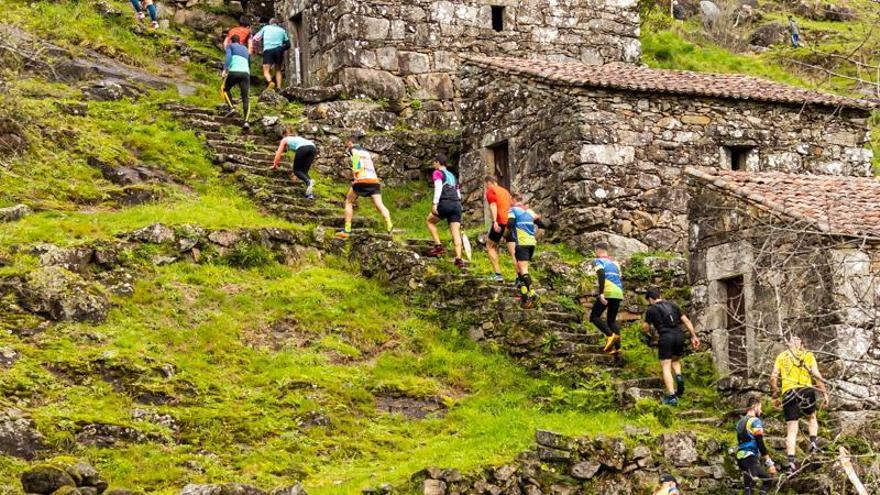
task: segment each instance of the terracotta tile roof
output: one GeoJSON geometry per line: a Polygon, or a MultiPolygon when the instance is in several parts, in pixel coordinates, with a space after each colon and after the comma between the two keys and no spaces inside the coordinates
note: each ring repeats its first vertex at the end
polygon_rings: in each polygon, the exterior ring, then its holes
{"type": "Polygon", "coordinates": [[[613,63],[597,66],[574,62],[558,62],[546,60],[502,57],[464,56],[465,60],[471,64],[510,74],[526,76],[551,84],[581,87],[592,87],[644,92],[702,96],[726,99],[736,99],[801,105],[806,104],[863,109],[871,109],[876,107],[875,103],[865,100],[849,98],[794,87],[754,77],[734,74],[701,73],[695,72],[648,68],[626,63],[613,63]]]}
{"type": "Polygon", "coordinates": [[[778,215],[811,224],[823,233],[848,236],[880,238],[880,180],[875,178],[817,175],[802,175],[777,172],[761,172],[733,171],[705,168],[687,167],[684,173],[714,189],[725,192],[778,215]]]}

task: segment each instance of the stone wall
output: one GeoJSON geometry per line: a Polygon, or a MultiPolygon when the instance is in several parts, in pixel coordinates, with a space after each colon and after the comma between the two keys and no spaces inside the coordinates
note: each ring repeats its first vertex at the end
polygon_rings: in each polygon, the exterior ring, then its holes
{"type": "Polygon", "coordinates": [[[735,199],[698,186],[692,186],[689,210],[693,223],[690,236],[690,281],[692,285],[692,305],[698,329],[712,346],[719,371],[728,377],[721,385],[733,389],[756,386],[766,389],[773,359],[784,347],[782,335],[795,333],[801,336],[807,348],[815,352],[822,372],[831,383],[833,409],[876,409],[880,404],[880,283],[880,246],[857,239],[850,240],[815,234],[808,228],[795,222],[782,222],[735,199]],[[745,329],[732,333],[728,328],[728,287],[732,278],[741,276],[743,281],[745,329]]]}
{"type": "Polygon", "coordinates": [[[583,232],[602,231],[637,239],[653,249],[685,251],[687,233],[687,190],[681,183],[682,168],[693,165],[731,168],[729,149],[754,148],[742,161],[742,167],[751,170],[773,170],[802,173],[869,176],[872,152],[865,148],[868,138],[865,112],[808,107],[668,95],[647,95],[619,91],[552,87],[527,79],[465,64],[461,74],[463,141],[461,166],[464,191],[472,205],[479,200],[479,177],[492,168],[486,156],[486,144],[507,140],[510,145],[511,186],[525,195],[535,209],[554,217],[565,239],[575,242],[583,232]]]}
{"type": "MultiPolygon", "coordinates": [[[[458,55],[464,53],[552,58],[598,64],[614,61],[638,62],[640,56],[638,3],[632,0],[531,0],[520,2],[508,0],[473,0],[459,1],[413,0],[399,1],[377,0],[363,1],[341,0],[277,0],[276,14],[287,21],[287,28],[294,34],[301,25],[302,35],[305,86],[326,86],[341,82],[349,95],[392,100],[419,100],[421,112],[441,112],[454,122],[455,75],[459,65],[458,55]],[[503,28],[500,32],[493,29],[493,6],[499,10],[503,28]]],[[[295,50],[290,50],[289,66],[296,68],[295,50]]],[[[295,70],[291,70],[289,81],[296,81],[295,70]]]]}

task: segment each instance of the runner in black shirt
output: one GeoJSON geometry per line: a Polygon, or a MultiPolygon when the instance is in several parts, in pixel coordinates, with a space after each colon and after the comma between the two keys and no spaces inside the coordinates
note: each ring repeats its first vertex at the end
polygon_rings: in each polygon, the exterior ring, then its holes
{"type": "Polygon", "coordinates": [[[646,293],[646,297],[651,306],[646,311],[643,329],[646,333],[650,331],[650,326],[654,327],[659,335],[658,355],[661,365],[664,383],[668,393],[663,400],[664,405],[678,405],[678,398],[684,394],[684,382],[682,374],[681,359],[684,353],[684,337],[682,324],[688,329],[691,337],[691,343],[694,349],[700,348],[700,341],[691,322],[676,305],[663,299],[658,288],[651,288],[646,293]],[[673,370],[676,374],[673,381],[673,370]]]}

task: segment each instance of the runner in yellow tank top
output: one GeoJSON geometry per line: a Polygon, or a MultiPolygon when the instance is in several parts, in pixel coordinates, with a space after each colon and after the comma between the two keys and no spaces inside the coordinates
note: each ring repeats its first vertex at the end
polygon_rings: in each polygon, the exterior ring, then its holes
{"type": "Polygon", "coordinates": [[[814,354],[804,349],[800,338],[794,335],[787,341],[788,348],[777,356],[770,379],[771,390],[777,398],[780,392],[779,383],[781,377],[782,390],[781,388],[782,400],[775,399],[777,407],[782,406],[787,427],[786,450],[790,472],[797,469],[796,455],[796,442],[799,431],[799,419],[803,416],[807,417],[811,451],[819,451],[817,440],[818,429],[816,388],[823,394],[823,406],[827,407],[830,402],[826,387],[818,368],[814,354]]]}

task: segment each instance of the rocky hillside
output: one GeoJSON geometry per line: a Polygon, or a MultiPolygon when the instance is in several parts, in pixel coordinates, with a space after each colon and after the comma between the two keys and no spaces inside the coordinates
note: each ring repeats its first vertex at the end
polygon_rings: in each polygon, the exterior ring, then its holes
{"type": "MultiPolygon", "coordinates": [[[[728,413],[738,405],[721,400],[706,353],[689,357],[686,376],[691,390],[679,410],[658,406],[654,355],[629,324],[622,361],[599,353],[596,331],[583,323],[582,286],[595,282],[583,274],[584,256],[562,245],[544,245],[536,269],[542,304],[529,314],[518,310],[511,286],[487,283],[488,265],[480,255],[462,275],[449,262],[424,260],[426,184],[410,183],[386,189],[398,230],[391,236],[370,233],[376,216],[366,210],[350,243],[332,239],[345,185],[335,180],[341,120],[356,118],[394,153],[415,155],[401,143],[449,139],[445,134],[397,127],[379,102],[343,100],[321,106],[268,94],[260,102],[253,131],[246,135],[217,113],[217,27],[242,8],[240,3],[173,5],[167,29],[152,32],[135,23],[125,2],[5,0],[0,42],[0,401],[0,493],[66,495],[109,493],[215,494],[387,493],[444,493],[458,489],[481,493],[643,492],[663,469],[678,473],[695,493],[734,489],[738,480],[725,452],[731,445],[728,413]],[[294,122],[321,135],[318,202],[303,202],[282,172],[268,171],[278,124],[294,122]]],[[[659,283],[686,302],[683,260],[668,253],[650,253],[627,260],[625,276],[634,288],[659,283]]],[[[831,490],[846,483],[822,461],[799,480],[831,490]]],[[[844,431],[827,450],[847,444],[856,455],[869,456],[878,439],[844,431]]],[[[631,299],[623,318],[631,324],[644,301],[631,299]]],[[[419,163],[398,175],[419,177],[419,163]]]]}

